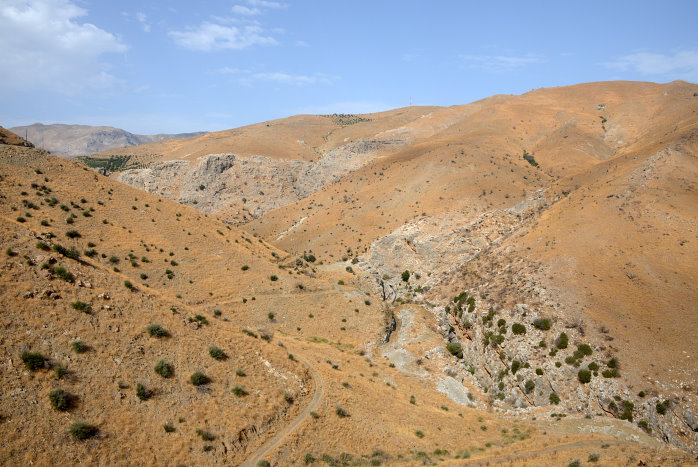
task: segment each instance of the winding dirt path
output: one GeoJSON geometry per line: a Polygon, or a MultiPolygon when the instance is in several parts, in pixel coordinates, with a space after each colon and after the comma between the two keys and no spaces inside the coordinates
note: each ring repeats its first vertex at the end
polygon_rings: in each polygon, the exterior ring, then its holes
{"type": "Polygon", "coordinates": [[[248,457],[242,465],[242,467],[256,467],[257,463],[281,445],[287,437],[294,431],[307,419],[311,412],[317,409],[324,396],[324,387],[322,378],[320,374],[310,362],[301,356],[294,353],[294,357],[309,368],[315,384],[315,391],[309,404],[287,425],[267,441],[248,457]]]}

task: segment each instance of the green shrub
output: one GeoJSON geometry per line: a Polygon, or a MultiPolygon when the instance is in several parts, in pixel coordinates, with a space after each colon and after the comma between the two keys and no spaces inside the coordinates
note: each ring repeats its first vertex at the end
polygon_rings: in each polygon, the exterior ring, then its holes
{"type": "Polygon", "coordinates": [[[191,375],[190,380],[191,384],[195,385],[193,386],[198,386],[206,384],[210,381],[208,377],[204,374],[201,372],[196,372],[191,375]]]}
{"type": "Polygon", "coordinates": [[[519,369],[520,369],[521,365],[521,363],[517,360],[513,360],[511,366],[511,371],[514,376],[519,369]]]}
{"type": "Polygon", "coordinates": [[[31,371],[35,371],[44,367],[45,359],[42,354],[38,352],[25,351],[21,353],[21,358],[26,368],[31,371]]]}
{"type": "Polygon", "coordinates": [[[551,394],[550,392],[549,399],[550,403],[555,405],[559,404],[560,400],[559,396],[554,392],[552,392],[551,394]]]}
{"type": "Polygon", "coordinates": [[[94,426],[93,426],[81,421],[79,421],[70,425],[69,430],[70,434],[77,440],[84,440],[94,436],[98,433],[98,429],[94,426]]]}
{"type": "Polygon", "coordinates": [[[200,436],[204,441],[211,441],[215,439],[214,435],[206,431],[200,429],[196,429],[196,434],[200,436]]]}
{"type": "Polygon", "coordinates": [[[288,392],[285,392],[284,395],[284,399],[286,403],[291,404],[294,402],[294,399],[292,394],[288,392]]]}
{"type": "Polygon", "coordinates": [[[221,349],[216,346],[213,346],[209,347],[209,353],[211,357],[217,360],[223,360],[226,358],[226,354],[224,353],[222,349],[221,349]]]}
{"type": "Polygon", "coordinates": [[[420,430],[416,430],[415,433],[416,436],[421,439],[422,438],[424,438],[424,433],[420,430]]]}
{"type": "Polygon", "coordinates": [[[69,238],[73,239],[76,238],[80,238],[81,236],[79,232],[75,230],[68,230],[65,235],[69,238]]]}
{"type": "Polygon", "coordinates": [[[270,321],[273,321],[275,316],[273,312],[269,312],[267,316],[270,321]]]}
{"type": "Polygon", "coordinates": [[[74,352],[79,353],[85,353],[89,348],[86,343],[80,340],[76,340],[76,341],[71,342],[71,347],[74,352]]]}
{"type": "Polygon", "coordinates": [[[67,392],[60,388],[57,388],[49,393],[49,399],[54,409],[61,411],[67,411],[72,405],[73,399],[71,395],[67,392]]]}
{"type": "Polygon", "coordinates": [[[591,371],[596,372],[599,370],[599,366],[597,363],[593,362],[592,362],[588,364],[588,369],[591,371]]]}
{"type": "Polygon", "coordinates": [[[241,268],[242,271],[245,271],[249,269],[249,266],[247,265],[243,265],[241,268]]]}
{"type": "Polygon", "coordinates": [[[233,387],[232,392],[235,396],[240,397],[242,397],[248,394],[241,386],[237,385],[233,387]]]}
{"type": "Polygon", "coordinates": [[[532,380],[530,379],[526,381],[525,386],[525,392],[528,394],[532,392],[535,387],[535,382],[532,380]]]}
{"type": "Polygon", "coordinates": [[[153,324],[148,325],[146,329],[148,333],[151,337],[159,337],[157,338],[169,336],[168,335],[168,331],[160,325],[158,324],[153,323],[153,324]]]}
{"type": "Polygon", "coordinates": [[[632,402],[625,400],[622,401],[623,406],[623,410],[620,414],[618,418],[632,422],[633,421],[633,417],[634,405],[632,402]]]}
{"type": "Polygon", "coordinates": [[[271,281],[273,282],[278,280],[278,277],[275,275],[271,275],[270,278],[271,281]]]}
{"type": "Polygon", "coordinates": [[[555,342],[555,346],[559,349],[566,349],[568,346],[568,337],[566,333],[562,332],[555,342]]]}
{"type": "Polygon", "coordinates": [[[657,402],[656,406],[656,410],[658,414],[662,415],[666,414],[666,412],[670,402],[669,400],[666,400],[662,402],[657,402]]]}
{"type": "Polygon", "coordinates": [[[59,244],[57,244],[53,246],[54,251],[70,259],[77,260],[79,259],[80,255],[80,254],[75,248],[71,248],[70,250],[64,247],[59,244]]]}
{"type": "Polygon", "coordinates": [[[614,378],[618,376],[618,373],[616,369],[612,369],[603,370],[602,375],[604,378],[614,378]]]}
{"type": "Polygon", "coordinates": [[[236,370],[236,374],[238,377],[242,377],[246,376],[246,374],[243,369],[239,368],[236,370]]]}
{"type": "Polygon", "coordinates": [[[146,388],[143,384],[139,383],[138,383],[136,387],[136,393],[137,397],[141,400],[148,400],[152,395],[152,391],[146,388]]]}
{"type": "Polygon", "coordinates": [[[587,344],[581,344],[577,346],[577,351],[582,354],[580,355],[587,356],[591,356],[593,352],[591,347],[587,344]]]}
{"type": "Polygon", "coordinates": [[[616,357],[612,358],[607,362],[607,367],[613,369],[617,369],[618,367],[618,361],[616,357]]]}
{"type": "Polygon", "coordinates": [[[175,429],[173,425],[169,424],[165,424],[164,423],[163,428],[166,433],[170,433],[175,431],[175,429]]]}
{"type": "Polygon", "coordinates": [[[316,458],[310,453],[306,453],[305,457],[304,458],[304,463],[307,465],[313,464],[316,460],[316,458]]]}
{"type": "Polygon", "coordinates": [[[406,270],[402,272],[401,277],[402,281],[404,282],[408,282],[410,277],[410,272],[407,270],[406,270]]]}
{"type": "Polygon", "coordinates": [[[53,367],[57,379],[61,379],[67,372],[67,368],[63,365],[59,364],[53,367]]]}
{"type": "Polygon", "coordinates": [[[90,305],[87,303],[81,301],[71,302],[71,307],[76,310],[79,311],[83,312],[87,314],[91,313],[92,310],[90,305]]]}
{"type": "Polygon", "coordinates": [[[583,384],[589,383],[591,380],[591,371],[581,369],[583,370],[579,370],[578,375],[578,380],[583,384]]]}
{"type": "Polygon", "coordinates": [[[519,323],[515,323],[513,324],[512,325],[512,333],[516,335],[521,335],[526,334],[526,329],[525,325],[519,323]]]}
{"type": "Polygon", "coordinates": [[[463,353],[461,344],[457,342],[449,342],[446,347],[449,352],[453,355],[458,357],[459,358],[463,358],[463,353]]]}
{"type": "Polygon", "coordinates": [[[115,264],[119,262],[119,258],[113,255],[109,257],[108,261],[113,264],[115,264]]]}
{"type": "Polygon", "coordinates": [[[345,409],[341,408],[342,407],[337,407],[335,412],[337,416],[341,417],[339,418],[344,418],[348,416],[348,414],[345,409]]]}
{"type": "Polygon", "coordinates": [[[156,364],[154,368],[155,372],[164,378],[169,378],[173,376],[174,370],[172,365],[168,363],[163,359],[160,359],[156,364]]]}
{"type": "Polygon", "coordinates": [[[536,374],[539,375],[539,376],[544,374],[544,372],[542,368],[537,368],[535,371],[536,374]]]}
{"type": "Polygon", "coordinates": [[[43,241],[39,241],[38,243],[37,241],[36,248],[37,248],[44,251],[48,251],[50,250],[50,246],[44,242],[43,241]]]}
{"type": "Polygon", "coordinates": [[[534,319],[533,326],[536,328],[540,330],[549,330],[551,327],[551,323],[550,319],[544,318],[539,318],[535,320],[534,319]]]}
{"type": "Polygon", "coordinates": [[[129,280],[125,280],[124,282],[124,286],[129,290],[133,291],[135,288],[131,282],[129,280]]]}

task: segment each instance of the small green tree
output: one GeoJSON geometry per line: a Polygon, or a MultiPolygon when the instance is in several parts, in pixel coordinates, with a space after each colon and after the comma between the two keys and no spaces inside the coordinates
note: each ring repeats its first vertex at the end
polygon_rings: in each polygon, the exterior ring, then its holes
{"type": "Polygon", "coordinates": [[[408,282],[410,277],[410,272],[407,270],[406,270],[402,272],[401,277],[403,282],[408,282]]]}

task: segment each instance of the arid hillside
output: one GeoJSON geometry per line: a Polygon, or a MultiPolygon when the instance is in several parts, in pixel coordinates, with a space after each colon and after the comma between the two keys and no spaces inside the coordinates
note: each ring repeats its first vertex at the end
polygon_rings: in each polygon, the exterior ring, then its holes
{"type": "MultiPolygon", "coordinates": [[[[313,256],[320,272],[345,275],[387,306],[398,328],[411,325],[415,314],[400,311],[402,304],[413,303],[430,314],[434,332],[451,345],[457,358],[450,370],[459,383],[479,393],[494,411],[514,411],[520,415],[536,408],[561,406],[568,413],[618,418],[632,422],[658,438],[687,450],[698,451],[698,412],[695,333],[697,252],[691,245],[698,240],[696,137],[698,129],[698,85],[678,81],[670,83],[605,82],[531,91],[520,96],[496,96],[462,106],[399,109],[385,113],[359,116],[295,117],[236,130],[244,139],[222,139],[213,156],[202,147],[186,149],[193,156],[179,161],[175,151],[154,156],[149,166],[117,175],[125,183],[177,200],[245,229],[294,256],[313,256]],[[314,155],[297,152],[298,141],[313,141],[314,155]]],[[[396,349],[384,352],[404,372],[430,352],[405,360],[396,349]]]]}
{"type": "Polygon", "coordinates": [[[391,307],[381,301],[365,277],[288,254],[255,237],[190,208],[120,184],[85,167],[32,148],[4,145],[0,146],[0,227],[3,231],[0,292],[3,360],[0,429],[4,441],[0,457],[6,464],[255,464],[264,459],[275,465],[352,463],[377,465],[434,463],[460,466],[465,458],[479,463],[532,465],[568,463],[577,459],[599,459],[614,464],[630,458],[672,464],[688,463],[685,453],[663,445],[634,426],[605,418],[549,417],[545,408],[535,417],[489,411],[487,394],[459,378],[431,312],[417,303],[391,307]],[[396,329],[390,325],[394,315],[400,322],[396,329]]]}

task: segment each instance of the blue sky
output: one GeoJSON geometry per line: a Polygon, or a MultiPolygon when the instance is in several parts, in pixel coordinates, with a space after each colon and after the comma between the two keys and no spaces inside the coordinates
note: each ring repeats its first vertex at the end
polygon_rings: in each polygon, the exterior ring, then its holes
{"type": "Polygon", "coordinates": [[[140,134],[225,129],[300,113],[371,112],[410,105],[447,105],[463,104],[495,94],[519,94],[536,88],[615,79],[667,82],[677,79],[698,82],[698,2],[693,0],[612,2],[523,1],[287,1],[249,0],[192,2],[172,1],[0,0],[0,124],[7,127],[38,122],[116,126],[140,134]]]}

